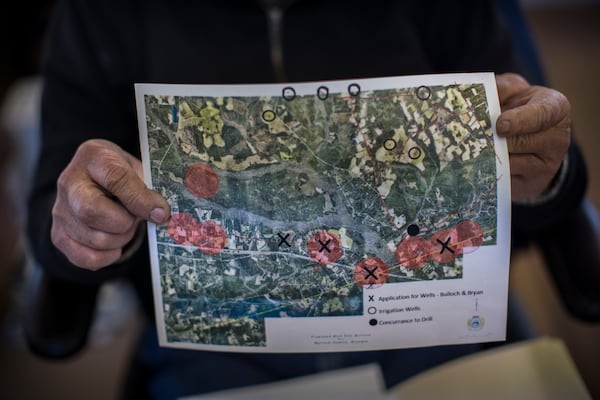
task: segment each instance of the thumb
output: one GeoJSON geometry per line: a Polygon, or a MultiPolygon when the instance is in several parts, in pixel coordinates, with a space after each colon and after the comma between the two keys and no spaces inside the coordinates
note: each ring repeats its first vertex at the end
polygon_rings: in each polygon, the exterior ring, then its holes
{"type": "Polygon", "coordinates": [[[170,213],[170,207],[164,198],[158,193],[148,188],[139,173],[141,169],[141,162],[113,144],[109,147],[101,147],[87,165],[88,174],[92,180],[120,202],[132,215],[159,224],[165,223],[169,219],[170,213]]]}

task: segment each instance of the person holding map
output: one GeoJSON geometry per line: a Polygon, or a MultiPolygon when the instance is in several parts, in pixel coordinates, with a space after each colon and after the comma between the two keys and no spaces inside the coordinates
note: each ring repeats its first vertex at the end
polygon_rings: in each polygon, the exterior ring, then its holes
{"type": "MultiPolygon", "coordinates": [[[[471,1],[449,2],[439,1],[421,2],[377,1],[369,3],[331,0],[294,2],[225,0],[200,2],[120,1],[89,2],[74,0],[60,2],[47,44],[43,106],[43,147],[29,208],[29,234],[36,259],[53,277],[94,286],[115,278],[129,278],[139,291],[146,315],[153,316],[149,262],[143,240],[143,221],[166,225],[172,212],[166,198],[146,186],[142,176],[132,84],[139,82],[220,84],[313,81],[469,71],[494,71],[502,113],[496,123],[497,133],[508,140],[514,213],[513,233],[531,235],[564,217],[581,202],[585,187],[585,166],[571,138],[570,105],[564,95],[550,88],[532,85],[518,73],[522,69],[511,46],[511,37],[496,16],[493,2],[471,1]]],[[[477,344],[357,353],[295,354],[241,354],[158,349],[152,327],[144,337],[132,369],[132,387],[148,396],[168,398],[263,382],[370,362],[381,363],[388,386],[440,363],[482,348],[477,344]]]]}

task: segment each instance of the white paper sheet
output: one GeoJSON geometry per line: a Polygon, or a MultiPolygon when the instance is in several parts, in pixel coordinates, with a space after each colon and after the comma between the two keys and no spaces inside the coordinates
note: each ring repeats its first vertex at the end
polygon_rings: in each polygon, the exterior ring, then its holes
{"type": "Polygon", "coordinates": [[[494,77],[491,73],[431,75],[340,81],[258,85],[184,85],[136,84],[136,92],[143,166],[147,185],[162,194],[171,205],[172,218],[167,226],[148,225],[158,334],[161,345],[180,348],[249,352],[298,352],[367,350],[504,340],[505,336],[510,234],[510,176],[506,143],[495,135],[495,122],[500,112],[494,77]]]}

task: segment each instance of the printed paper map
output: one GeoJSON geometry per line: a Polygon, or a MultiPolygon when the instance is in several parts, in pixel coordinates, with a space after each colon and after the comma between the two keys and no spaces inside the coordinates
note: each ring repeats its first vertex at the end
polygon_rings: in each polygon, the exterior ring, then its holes
{"type": "Polygon", "coordinates": [[[159,338],[163,346],[230,351],[288,352],[383,349],[504,339],[509,252],[510,205],[508,160],[505,143],[493,134],[499,108],[493,74],[456,74],[288,84],[220,86],[136,84],[142,154],[146,184],[163,195],[171,206],[172,220],[165,226],[148,225],[159,338]]]}

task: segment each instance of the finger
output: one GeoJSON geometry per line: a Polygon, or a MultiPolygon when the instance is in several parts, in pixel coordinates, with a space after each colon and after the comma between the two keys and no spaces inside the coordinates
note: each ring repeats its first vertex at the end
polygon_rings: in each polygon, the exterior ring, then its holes
{"type": "Polygon", "coordinates": [[[73,240],[82,245],[91,249],[103,251],[108,250],[114,250],[123,248],[128,243],[132,240],[135,234],[136,230],[122,234],[114,234],[93,230],[80,225],[80,226],[69,229],[68,234],[73,240]]]}
{"type": "Polygon", "coordinates": [[[549,162],[541,159],[535,155],[527,154],[511,154],[509,158],[511,175],[519,175],[543,179],[548,178],[548,182],[554,176],[560,166],[560,163],[549,162]]]}
{"type": "Polygon", "coordinates": [[[530,87],[529,83],[521,76],[513,73],[506,73],[504,74],[496,75],[496,83],[498,92],[499,100],[501,105],[505,103],[511,98],[516,95],[526,90],[530,87]]]}
{"type": "MultiPolygon", "coordinates": [[[[108,147],[96,146],[93,150],[93,155],[87,164],[87,172],[94,181],[118,199],[121,204],[134,216],[150,220],[156,223],[164,223],[169,218],[169,207],[167,202],[160,194],[147,188],[144,182],[138,175],[135,167],[131,165],[131,161],[122,150],[108,147]]],[[[139,164],[139,159],[134,161],[139,164]]]]}
{"type": "Polygon", "coordinates": [[[92,179],[118,199],[123,206],[134,216],[151,220],[157,223],[163,223],[166,219],[168,208],[163,198],[157,193],[147,188],[145,184],[138,176],[133,169],[126,165],[114,163],[108,165],[103,162],[101,163],[93,163],[89,165],[88,171],[92,179]]]}
{"type": "Polygon", "coordinates": [[[82,223],[77,219],[70,216],[66,216],[60,219],[55,214],[54,218],[71,238],[81,244],[87,247],[98,250],[112,250],[121,248],[131,241],[137,231],[137,224],[132,225],[130,229],[124,232],[116,234],[91,228],[82,223]]]}
{"type": "Polygon", "coordinates": [[[528,134],[544,131],[556,126],[567,129],[570,122],[569,118],[570,112],[570,105],[566,97],[559,92],[550,89],[542,88],[538,88],[537,93],[532,96],[527,103],[505,111],[500,115],[497,121],[497,130],[500,135],[505,136],[528,134]]]}
{"type": "Polygon", "coordinates": [[[56,247],[64,254],[71,263],[82,268],[94,271],[112,264],[119,259],[122,253],[121,247],[117,249],[103,250],[93,249],[81,244],[74,240],[63,231],[56,230],[53,222],[51,233],[51,240],[56,247]]]}
{"type": "Polygon", "coordinates": [[[71,215],[83,224],[93,229],[108,233],[119,234],[132,230],[136,223],[136,218],[117,201],[108,197],[105,191],[94,183],[86,180],[79,184],[64,185],[59,178],[59,186],[66,194],[68,209],[71,215]]]}
{"type": "Polygon", "coordinates": [[[566,132],[560,129],[551,129],[544,132],[511,136],[506,137],[509,154],[532,154],[544,160],[557,162],[563,159],[570,142],[570,135],[566,132]]]}

